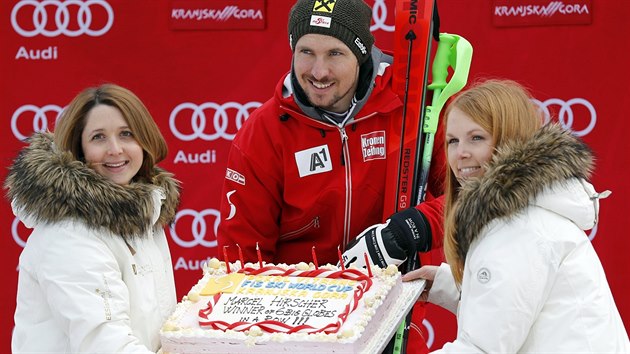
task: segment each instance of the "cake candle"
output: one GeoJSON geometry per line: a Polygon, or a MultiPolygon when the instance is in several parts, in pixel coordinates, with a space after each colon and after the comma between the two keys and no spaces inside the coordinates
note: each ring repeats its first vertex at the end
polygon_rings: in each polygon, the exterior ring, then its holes
{"type": "Polygon", "coordinates": [[[338,251],[337,249],[338,253],[339,262],[340,264],[342,272],[343,271],[345,270],[345,266],[343,260],[342,254],[338,245],[338,251]]]}
{"type": "Polygon", "coordinates": [[[312,256],[315,267],[317,269],[319,268],[317,259],[315,250],[315,246],[312,246],[312,256]]]}
{"type": "Polygon", "coordinates": [[[371,264],[370,264],[368,256],[366,252],[364,252],[364,256],[365,262],[367,268],[368,274],[369,277],[373,277],[373,275],[371,269],[371,264]]]}
{"type": "Polygon", "coordinates": [[[239,244],[236,244],[236,245],[238,249],[239,260],[241,264],[241,269],[244,268],[244,258],[242,252],[242,251],[239,244]]]}
{"type": "Polygon", "coordinates": [[[224,260],[226,264],[227,275],[231,273],[230,265],[228,257],[227,248],[229,246],[223,246],[223,250],[224,260]]]}
{"type": "Polygon", "coordinates": [[[259,267],[262,268],[263,266],[262,256],[261,253],[258,242],[256,244],[256,250],[259,263],[259,267]]]}

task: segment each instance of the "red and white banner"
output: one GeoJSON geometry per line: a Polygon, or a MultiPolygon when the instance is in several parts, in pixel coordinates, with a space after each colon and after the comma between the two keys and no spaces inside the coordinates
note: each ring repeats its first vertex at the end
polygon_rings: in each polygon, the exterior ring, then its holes
{"type": "MultiPolygon", "coordinates": [[[[218,210],[228,150],[232,139],[252,111],[271,97],[276,81],[290,69],[291,57],[286,30],[291,1],[230,0],[134,0],[5,0],[0,2],[0,118],[0,142],[0,179],[4,181],[8,166],[24,144],[22,140],[36,131],[52,129],[59,112],[83,88],[111,81],[129,88],[141,98],[155,118],[169,144],[168,158],[161,164],[183,182],[182,202],[173,227],[168,231],[179,299],[201,276],[200,264],[217,254],[216,232],[220,219],[218,210]]],[[[609,189],[614,193],[601,204],[600,223],[589,235],[604,265],[613,293],[627,328],[630,320],[630,291],[625,283],[630,265],[629,209],[630,191],[624,177],[630,161],[629,118],[630,75],[626,28],[630,13],[630,2],[583,0],[480,0],[476,1],[438,0],[442,32],[459,34],[471,42],[474,50],[470,81],[487,77],[515,79],[530,88],[548,119],[559,121],[567,128],[571,128],[592,147],[598,159],[593,182],[599,190],[609,189]]],[[[0,227],[3,235],[0,259],[6,286],[0,297],[5,309],[1,320],[0,351],[9,352],[16,293],[18,258],[30,233],[12,214],[9,202],[2,198],[0,205],[0,227]]],[[[373,33],[380,48],[393,49],[394,0],[366,0],[373,8],[373,33]]],[[[431,349],[440,348],[444,342],[455,338],[455,316],[431,306],[423,329],[431,349]]],[[[377,135],[366,137],[366,158],[379,158],[380,139],[377,135]]],[[[229,178],[240,178],[227,170],[229,178]]]]}

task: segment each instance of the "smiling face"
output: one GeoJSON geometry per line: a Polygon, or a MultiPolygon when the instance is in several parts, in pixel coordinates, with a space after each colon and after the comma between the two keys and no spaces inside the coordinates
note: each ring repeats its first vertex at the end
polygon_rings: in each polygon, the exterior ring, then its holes
{"type": "Polygon", "coordinates": [[[328,111],[341,113],[346,111],[349,107],[356,90],[358,82],[359,68],[358,60],[351,50],[342,42],[336,38],[319,34],[306,34],[297,41],[294,56],[294,70],[298,81],[312,105],[328,111]]]}
{"type": "Polygon", "coordinates": [[[491,159],[494,151],[495,144],[492,135],[475,122],[467,115],[457,108],[453,108],[447,116],[446,135],[448,162],[453,173],[460,183],[471,177],[477,177],[482,176],[485,172],[483,165],[491,159]]]}
{"type": "Polygon", "coordinates": [[[132,179],[138,172],[143,162],[143,150],[136,140],[122,114],[117,108],[100,104],[91,109],[86,118],[85,126],[81,135],[81,144],[86,163],[99,174],[119,185],[129,184],[132,179]]]}

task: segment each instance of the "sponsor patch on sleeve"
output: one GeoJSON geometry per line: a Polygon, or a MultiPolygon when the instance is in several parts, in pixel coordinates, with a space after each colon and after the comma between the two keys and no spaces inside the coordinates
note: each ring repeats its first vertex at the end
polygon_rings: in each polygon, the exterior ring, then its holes
{"type": "Polygon", "coordinates": [[[245,185],[245,176],[240,173],[231,169],[227,168],[226,171],[226,179],[237,183],[243,185],[245,185]]]}

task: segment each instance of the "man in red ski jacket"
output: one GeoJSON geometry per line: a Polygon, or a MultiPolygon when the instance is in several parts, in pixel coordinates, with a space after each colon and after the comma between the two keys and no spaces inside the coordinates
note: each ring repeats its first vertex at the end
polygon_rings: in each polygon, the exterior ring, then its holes
{"type": "MultiPolygon", "coordinates": [[[[238,259],[237,246],[241,249],[245,261],[257,262],[257,246],[264,261],[290,264],[313,261],[312,252],[314,246],[318,263],[338,264],[338,248],[348,263],[363,264],[363,252],[368,252],[373,265],[402,264],[411,252],[425,252],[442,246],[443,232],[442,198],[445,167],[444,141],[440,126],[436,138],[426,201],[417,206],[395,214],[383,223],[382,219],[386,176],[387,139],[395,134],[389,131],[390,119],[401,119],[403,106],[401,98],[392,91],[392,57],[373,46],[374,39],[370,31],[372,10],[361,0],[339,0],[332,2],[313,0],[298,0],[289,14],[288,34],[293,56],[291,71],[279,80],[273,97],[252,113],[235,136],[229,155],[221,205],[221,221],[218,231],[218,246],[221,251],[225,245],[232,259],[238,259]]],[[[409,353],[426,351],[425,341],[411,334],[409,353]]],[[[420,325],[424,315],[424,309],[414,310],[414,322],[420,325]]]]}

